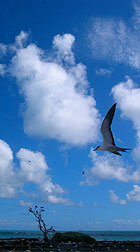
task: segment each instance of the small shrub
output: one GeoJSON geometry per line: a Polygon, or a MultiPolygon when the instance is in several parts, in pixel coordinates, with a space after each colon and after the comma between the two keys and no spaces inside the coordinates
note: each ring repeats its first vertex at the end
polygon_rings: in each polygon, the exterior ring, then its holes
{"type": "Polygon", "coordinates": [[[64,233],[55,233],[55,234],[52,239],[52,241],[59,243],[62,242],[74,242],[89,243],[94,243],[96,240],[88,235],[86,234],[81,233],[77,232],[66,232],[64,233]]]}

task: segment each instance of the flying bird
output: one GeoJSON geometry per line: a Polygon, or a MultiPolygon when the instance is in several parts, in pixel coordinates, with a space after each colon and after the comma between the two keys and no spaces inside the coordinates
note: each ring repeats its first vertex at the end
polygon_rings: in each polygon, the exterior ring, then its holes
{"type": "Polygon", "coordinates": [[[114,139],[113,136],[111,129],[111,126],[115,111],[117,102],[110,108],[110,109],[106,115],[102,123],[101,128],[101,132],[103,139],[103,144],[94,149],[94,151],[98,150],[99,151],[106,151],[111,152],[117,155],[122,155],[117,151],[126,152],[126,150],[130,150],[132,149],[125,148],[121,148],[115,145],[114,139]]]}

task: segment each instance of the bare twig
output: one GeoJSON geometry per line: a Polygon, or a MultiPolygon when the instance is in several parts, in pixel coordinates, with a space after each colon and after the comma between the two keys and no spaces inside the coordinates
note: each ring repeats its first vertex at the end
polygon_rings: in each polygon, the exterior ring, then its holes
{"type": "Polygon", "coordinates": [[[46,211],[44,209],[44,207],[40,207],[40,208],[37,206],[35,206],[34,209],[34,211],[30,206],[29,211],[30,212],[35,216],[35,220],[38,222],[38,226],[40,230],[43,234],[44,236],[44,240],[47,241],[48,241],[48,234],[51,233],[55,232],[54,228],[53,227],[52,225],[50,228],[47,228],[47,227],[42,217],[42,212],[46,211]]]}

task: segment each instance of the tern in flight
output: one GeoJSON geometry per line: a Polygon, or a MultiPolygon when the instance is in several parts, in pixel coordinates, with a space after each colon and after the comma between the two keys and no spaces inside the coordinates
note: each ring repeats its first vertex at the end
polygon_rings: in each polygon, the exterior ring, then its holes
{"type": "Polygon", "coordinates": [[[117,151],[126,152],[126,150],[131,150],[127,148],[121,148],[116,146],[114,140],[111,130],[111,125],[114,115],[116,107],[116,102],[110,109],[106,115],[102,123],[101,128],[101,133],[103,137],[103,144],[101,146],[97,146],[97,148],[93,150],[96,151],[96,150],[101,151],[108,151],[121,156],[121,154],[117,151]]]}

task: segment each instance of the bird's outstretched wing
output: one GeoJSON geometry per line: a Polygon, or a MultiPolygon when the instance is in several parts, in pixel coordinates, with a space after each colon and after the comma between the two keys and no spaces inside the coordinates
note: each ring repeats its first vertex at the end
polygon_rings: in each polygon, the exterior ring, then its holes
{"type": "Polygon", "coordinates": [[[113,136],[111,130],[111,125],[114,115],[116,107],[116,103],[117,104],[116,102],[110,109],[106,115],[102,123],[101,128],[101,133],[103,137],[103,142],[106,143],[111,144],[115,146],[115,144],[113,136]]]}

